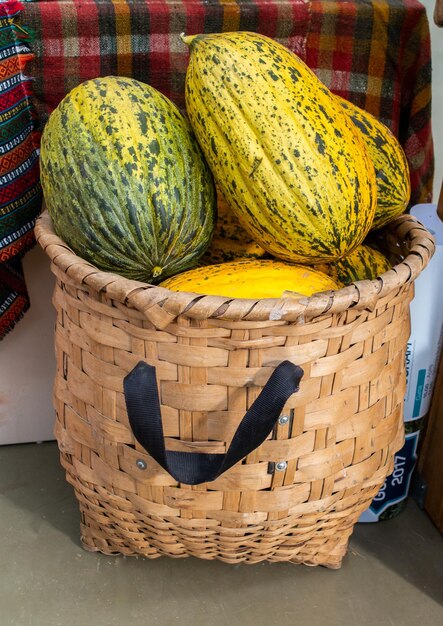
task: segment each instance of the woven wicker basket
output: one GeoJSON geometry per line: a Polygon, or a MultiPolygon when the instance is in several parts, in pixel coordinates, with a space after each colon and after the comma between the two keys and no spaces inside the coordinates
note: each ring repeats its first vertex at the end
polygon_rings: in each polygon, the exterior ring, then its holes
{"type": "Polygon", "coordinates": [[[81,511],[81,538],[84,548],[110,554],[183,557],[193,556],[230,562],[288,561],[339,568],[355,523],[392,470],[394,454],[403,444],[402,406],[405,387],[405,350],[409,332],[409,303],[413,295],[413,282],[435,250],[432,237],[413,217],[401,216],[379,235],[387,251],[398,260],[394,268],[373,281],[362,281],[340,290],[300,299],[283,298],[257,301],[176,293],[102,272],[75,255],[53,231],[46,211],[36,223],[36,237],[50,258],[56,279],[54,302],[58,315],[55,333],[57,368],[53,397],[57,416],[55,432],[68,481],[73,485],[81,511]],[[130,426],[123,385],[126,377],[140,362],[155,365],[166,449],[175,452],[220,457],[228,450],[235,431],[274,370],[283,360],[302,366],[303,375],[298,392],[291,394],[266,440],[214,480],[187,485],[164,470],[140,444],[130,426]]]}

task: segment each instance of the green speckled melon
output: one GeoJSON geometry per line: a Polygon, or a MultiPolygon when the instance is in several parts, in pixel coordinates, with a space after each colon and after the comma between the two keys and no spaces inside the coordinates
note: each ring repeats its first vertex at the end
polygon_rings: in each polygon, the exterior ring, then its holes
{"type": "Polygon", "coordinates": [[[185,98],[189,118],[217,184],[242,226],[257,243],[271,255],[284,261],[307,264],[333,261],[345,255],[362,242],[371,228],[376,206],[376,182],[374,166],[362,137],[338,101],[299,57],[277,42],[258,33],[241,31],[184,36],[182,40],[190,46],[190,58],[186,73],[185,98]]]}
{"type": "Polygon", "coordinates": [[[128,278],[154,283],[194,265],[209,246],[216,218],[215,191],[212,176],[189,124],[176,106],[154,88],[132,79],[109,76],[84,82],[70,92],[52,113],[44,129],[41,145],[41,177],[46,204],[56,232],[76,253],[103,270],[117,273],[128,278]]]}
{"type": "Polygon", "coordinates": [[[258,259],[266,256],[266,251],[253,240],[249,234],[243,229],[235,215],[227,203],[220,191],[216,187],[217,193],[217,219],[213,235],[212,240],[206,252],[200,260],[203,265],[227,262],[239,259],[258,259]]]}
{"type": "Polygon", "coordinates": [[[345,286],[350,284],[355,281],[364,280],[372,280],[392,268],[390,261],[379,251],[365,244],[361,244],[354,249],[351,253],[333,263],[327,264],[318,264],[314,266],[315,269],[323,272],[334,279],[340,285],[345,286]]]}
{"type": "Polygon", "coordinates": [[[402,147],[397,139],[385,125],[369,113],[350,102],[339,97],[335,96],[358,130],[365,144],[374,166],[376,175],[377,200],[375,213],[371,229],[378,229],[405,211],[410,200],[410,182],[409,165],[402,147]]]}

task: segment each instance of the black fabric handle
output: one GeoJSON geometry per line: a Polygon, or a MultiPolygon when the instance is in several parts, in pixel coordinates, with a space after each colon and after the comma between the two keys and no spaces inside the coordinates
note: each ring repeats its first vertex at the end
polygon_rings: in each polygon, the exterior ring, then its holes
{"type": "Polygon", "coordinates": [[[241,421],[226,453],[220,454],[198,453],[166,450],[165,447],[155,369],[141,360],[124,379],[124,392],[129,422],[136,439],[157,462],[172,476],[181,483],[193,485],[214,480],[220,475],[255,449],[265,440],[272,430],[288,398],[297,391],[304,370],[288,361],[283,361],[274,371],[259,395],[241,421]]]}

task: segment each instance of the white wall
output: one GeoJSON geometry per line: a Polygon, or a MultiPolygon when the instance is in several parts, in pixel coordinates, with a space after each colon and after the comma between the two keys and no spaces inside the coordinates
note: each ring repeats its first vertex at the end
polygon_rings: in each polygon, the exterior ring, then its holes
{"type": "MultiPolygon", "coordinates": [[[[53,339],[54,314],[51,302],[51,294],[54,280],[49,270],[49,263],[40,248],[36,248],[25,256],[24,268],[31,299],[31,308],[15,328],[0,344],[0,444],[34,441],[53,439],[53,431],[54,415],[52,405],[52,387],[55,367],[54,362],[53,339]]],[[[434,189],[435,200],[437,199],[443,176],[443,29],[438,29],[434,26],[432,18],[434,0],[427,0],[423,3],[427,8],[430,22],[433,60],[433,129],[435,146],[436,170],[434,189]]]]}
{"type": "Polygon", "coordinates": [[[443,178],[443,28],[437,28],[433,22],[433,13],[435,0],[422,0],[422,4],[426,7],[430,23],[433,71],[432,78],[432,96],[433,100],[432,109],[432,122],[434,143],[435,157],[434,196],[434,202],[437,202],[443,178]]]}
{"type": "Polygon", "coordinates": [[[52,387],[55,369],[55,362],[53,344],[53,334],[55,316],[51,302],[54,280],[49,268],[49,260],[38,245],[24,257],[24,270],[31,303],[31,307],[20,322],[0,343],[0,444],[46,440],[53,439],[54,414],[52,404],[52,387]]]}

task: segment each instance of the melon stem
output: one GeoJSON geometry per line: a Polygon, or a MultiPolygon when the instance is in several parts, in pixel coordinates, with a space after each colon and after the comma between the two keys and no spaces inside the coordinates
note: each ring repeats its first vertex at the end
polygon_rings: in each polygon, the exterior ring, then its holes
{"type": "Polygon", "coordinates": [[[185,33],[181,33],[180,36],[181,40],[188,46],[191,47],[194,42],[197,38],[201,38],[201,35],[185,35],[185,33]]]}

